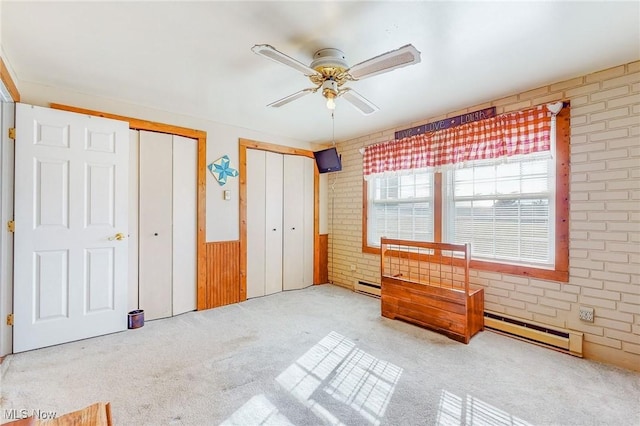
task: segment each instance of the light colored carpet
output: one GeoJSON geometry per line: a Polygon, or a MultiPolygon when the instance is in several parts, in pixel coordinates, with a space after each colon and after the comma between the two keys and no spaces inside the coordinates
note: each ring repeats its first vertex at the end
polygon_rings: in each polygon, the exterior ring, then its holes
{"type": "Polygon", "coordinates": [[[189,313],[169,319],[150,321],[138,329],[10,356],[2,364],[2,420],[9,409],[69,412],[99,401],[110,401],[116,425],[292,424],[297,425],[334,424],[357,425],[550,425],[640,425],[640,374],[581,359],[489,332],[481,332],[467,346],[422,328],[380,317],[378,300],[330,285],[286,292],[212,310],[189,313]]]}

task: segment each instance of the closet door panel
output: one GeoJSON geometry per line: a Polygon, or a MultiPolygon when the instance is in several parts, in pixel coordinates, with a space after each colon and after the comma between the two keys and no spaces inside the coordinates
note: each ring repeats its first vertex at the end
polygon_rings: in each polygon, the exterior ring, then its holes
{"type": "Polygon", "coordinates": [[[266,202],[265,179],[265,151],[247,149],[246,154],[247,165],[246,169],[247,229],[247,298],[265,296],[265,264],[266,202]]]}
{"type": "Polygon", "coordinates": [[[139,292],[138,277],[138,243],[139,195],[138,187],[139,175],[139,157],[138,153],[139,147],[139,131],[135,130],[130,130],[129,157],[129,231],[127,243],[128,243],[129,266],[128,271],[128,311],[134,310],[139,308],[138,292],[139,292]]]}
{"type": "Polygon", "coordinates": [[[282,269],[283,255],[283,155],[266,151],[266,163],[264,179],[265,183],[266,201],[265,211],[266,215],[266,230],[264,251],[265,255],[265,294],[271,294],[282,291],[283,287],[283,273],[282,269]]]}
{"type": "Polygon", "coordinates": [[[197,299],[196,291],[197,287],[197,256],[196,252],[197,240],[197,141],[193,139],[173,135],[173,195],[172,205],[173,227],[173,246],[172,273],[173,277],[172,310],[173,315],[195,310],[197,299]]]}
{"type": "Polygon", "coordinates": [[[284,227],[283,238],[283,290],[299,289],[304,287],[304,267],[303,263],[304,251],[304,170],[304,164],[303,157],[290,155],[284,155],[284,178],[283,185],[284,189],[283,206],[284,227]]]}
{"type": "Polygon", "coordinates": [[[172,135],[141,131],[139,141],[140,168],[139,191],[139,307],[145,311],[145,318],[149,320],[172,316],[172,200],[171,196],[172,182],[172,135]]]}
{"type": "Polygon", "coordinates": [[[314,198],[314,179],[315,163],[313,159],[305,157],[300,157],[303,161],[303,174],[304,178],[303,199],[303,263],[303,281],[305,287],[313,284],[314,250],[314,209],[315,205],[314,198]]]}

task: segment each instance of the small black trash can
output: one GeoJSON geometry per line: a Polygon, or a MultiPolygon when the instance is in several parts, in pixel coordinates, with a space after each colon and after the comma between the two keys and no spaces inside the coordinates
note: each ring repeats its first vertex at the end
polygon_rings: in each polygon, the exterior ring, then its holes
{"type": "Polygon", "coordinates": [[[128,328],[130,329],[134,329],[142,327],[144,324],[144,310],[133,310],[128,313],[128,328]]]}

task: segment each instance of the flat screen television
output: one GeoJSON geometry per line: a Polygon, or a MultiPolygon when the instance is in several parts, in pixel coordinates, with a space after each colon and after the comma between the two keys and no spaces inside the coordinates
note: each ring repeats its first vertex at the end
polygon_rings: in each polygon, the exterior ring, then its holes
{"type": "Polygon", "coordinates": [[[337,152],[336,147],[332,147],[327,149],[315,152],[314,153],[315,158],[317,165],[319,173],[324,173],[340,171],[342,169],[341,160],[341,156],[337,152]]]}

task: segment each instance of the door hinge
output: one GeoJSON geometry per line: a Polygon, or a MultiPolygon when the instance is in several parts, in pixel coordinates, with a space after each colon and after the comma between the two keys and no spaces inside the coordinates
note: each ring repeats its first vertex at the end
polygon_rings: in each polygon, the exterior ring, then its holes
{"type": "Polygon", "coordinates": [[[12,313],[10,314],[8,314],[6,320],[6,324],[9,326],[13,326],[14,324],[14,314],[12,313]]]}
{"type": "Polygon", "coordinates": [[[7,222],[7,228],[9,232],[14,233],[15,231],[15,221],[13,220],[11,220],[7,222]]]}
{"type": "Polygon", "coordinates": [[[14,139],[15,141],[16,129],[14,128],[9,128],[8,131],[8,135],[10,139],[14,139]]]}

